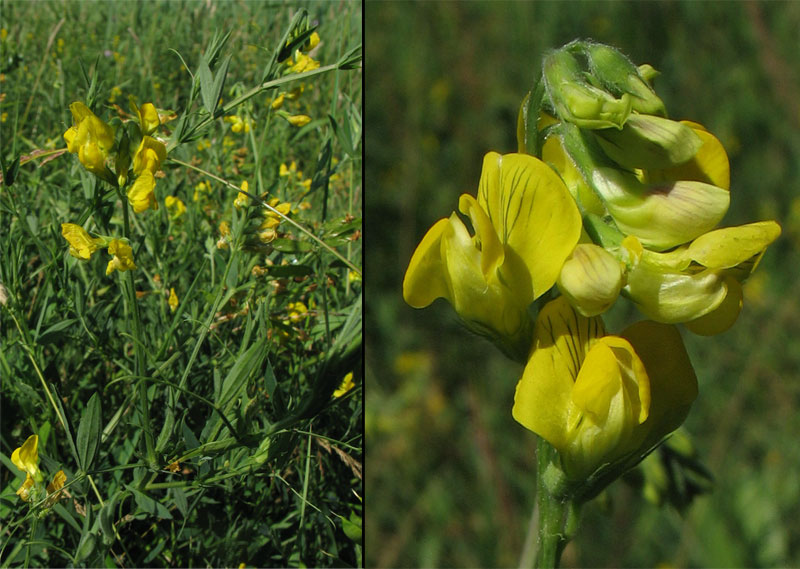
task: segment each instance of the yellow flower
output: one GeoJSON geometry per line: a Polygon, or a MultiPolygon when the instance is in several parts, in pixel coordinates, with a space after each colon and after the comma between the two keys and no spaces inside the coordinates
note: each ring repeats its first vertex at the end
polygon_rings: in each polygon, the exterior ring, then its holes
{"type": "Polygon", "coordinates": [[[21,470],[27,473],[28,476],[39,482],[43,481],[43,477],[38,466],[39,459],[38,454],[38,435],[35,434],[28,437],[21,447],[14,450],[11,456],[11,460],[14,465],[21,470]]]}
{"type": "Polygon", "coordinates": [[[110,275],[114,270],[125,271],[136,269],[136,266],[133,260],[131,247],[125,242],[115,238],[111,240],[108,249],[108,253],[114,256],[108,263],[106,271],[106,275],[110,275]]]}
{"type": "Polygon", "coordinates": [[[88,260],[95,251],[103,245],[103,240],[98,238],[92,238],[81,226],[71,223],[64,223],[62,226],[62,236],[67,240],[70,245],[69,254],[75,257],[84,260],[88,260]]]}
{"type": "Polygon", "coordinates": [[[70,153],[77,153],[80,162],[87,170],[105,179],[108,175],[106,171],[105,160],[114,143],[114,130],[100,119],[85,105],[80,102],[73,102],[70,106],[74,121],[74,126],[70,127],[63,135],[70,153]]]}
{"type": "Polygon", "coordinates": [[[144,169],[139,175],[129,189],[127,195],[128,199],[136,213],[141,213],[151,208],[154,210],[158,210],[158,204],[154,194],[155,178],[152,172],[148,169],[144,169]]]}
{"type": "Polygon", "coordinates": [[[349,372],[343,379],[339,387],[334,391],[333,396],[335,398],[341,397],[355,387],[353,380],[353,373],[349,372]]]}
{"type": "Polygon", "coordinates": [[[742,283],[752,274],[768,245],[775,241],[781,233],[780,226],[772,220],[710,231],[688,243],[664,254],[644,249],[635,237],[629,236],[621,243],[631,260],[623,293],[629,297],[646,316],[660,322],[673,323],[685,323],[690,330],[703,335],[717,334],[729,328],[737,319],[742,303],[742,283]]]}
{"type": "Polygon", "coordinates": [[[236,133],[242,132],[247,133],[250,131],[250,120],[244,120],[237,115],[224,117],[224,121],[232,124],[231,130],[236,133]]]}
{"type": "Polygon", "coordinates": [[[290,66],[289,70],[293,73],[300,73],[313,70],[319,68],[320,63],[308,55],[303,53],[299,50],[295,50],[294,62],[290,62],[290,66]]]}
{"type": "Polygon", "coordinates": [[[320,37],[316,31],[314,31],[310,36],[308,42],[308,46],[307,50],[309,51],[316,47],[320,42],[320,37]]]}
{"type": "Polygon", "coordinates": [[[312,119],[306,115],[294,115],[290,116],[287,116],[286,119],[290,124],[294,126],[301,127],[306,125],[310,123],[312,119]]]}
{"type": "Polygon", "coordinates": [[[563,296],[545,305],[537,318],[532,351],[516,390],[513,415],[516,420],[545,439],[559,452],[562,470],[570,481],[582,481],[601,468],[618,468],[620,473],[633,466],[667,435],[683,422],[697,394],[696,377],[676,327],[648,321],[636,323],[618,336],[606,336],[600,317],[585,318],[576,312],[563,296]]]}
{"type": "Polygon", "coordinates": [[[167,196],[165,199],[165,205],[170,214],[170,219],[176,219],[180,217],[185,214],[186,210],[185,205],[180,198],[173,196],[167,196]]]}
{"type": "MultiPolygon", "coordinates": [[[[234,201],[234,205],[237,209],[241,209],[249,204],[249,196],[241,192],[237,192],[237,195],[234,201]]],[[[249,191],[249,184],[245,179],[240,186],[242,191],[247,192],[249,191]]]]}
{"type": "Polygon", "coordinates": [[[519,359],[527,356],[531,326],[527,306],[555,285],[564,262],[575,247],[581,231],[581,216],[564,183],[553,170],[537,158],[522,154],[501,155],[493,152],[485,155],[477,199],[465,193],[459,200],[459,210],[471,219],[476,234],[471,237],[460,218],[454,213],[447,219],[440,220],[429,230],[412,256],[403,282],[403,295],[406,302],[416,308],[425,307],[440,297],[448,300],[465,323],[475,332],[491,339],[508,354],[519,359]]]}
{"type": "Polygon", "coordinates": [[[140,175],[143,171],[148,170],[153,174],[157,172],[166,158],[166,146],[161,142],[145,134],[133,158],[133,167],[134,175],[140,175]]]}
{"type": "Polygon", "coordinates": [[[209,183],[205,181],[202,181],[195,185],[194,190],[193,197],[193,201],[199,201],[202,194],[206,194],[210,191],[210,187],[209,183]]]}
{"type": "Polygon", "coordinates": [[[47,500],[45,501],[44,508],[51,508],[62,496],[61,488],[63,488],[67,478],[63,470],[59,470],[54,476],[51,483],[47,485],[46,490],[48,494],[47,500]]]}
{"type": "Polygon", "coordinates": [[[178,306],[179,300],[175,292],[174,288],[170,288],[170,292],[168,302],[171,312],[174,313],[178,306]]]}
{"type": "Polygon", "coordinates": [[[151,103],[144,103],[141,107],[137,107],[132,97],[130,99],[131,105],[138,116],[141,129],[143,135],[150,135],[157,129],[160,124],[160,121],[156,107],[151,103]]]}
{"type": "Polygon", "coordinates": [[[16,493],[24,501],[29,501],[31,492],[36,483],[42,483],[44,478],[38,466],[38,435],[33,434],[29,437],[22,446],[14,450],[11,456],[12,463],[18,468],[26,473],[26,479],[16,493]]]}
{"type": "Polygon", "coordinates": [[[271,104],[271,108],[275,110],[276,110],[282,107],[285,96],[285,93],[282,93],[276,97],[271,104]]]}
{"type": "Polygon", "coordinates": [[[228,249],[228,244],[232,237],[230,227],[228,221],[222,221],[219,226],[220,237],[215,246],[219,249],[228,249]]]}
{"type": "Polygon", "coordinates": [[[292,161],[288,167],[285,163],[282,163],[279,168],[279,176],[284,177],[289,176],[297,171],[297,166],[295,161],[292,161]]]}

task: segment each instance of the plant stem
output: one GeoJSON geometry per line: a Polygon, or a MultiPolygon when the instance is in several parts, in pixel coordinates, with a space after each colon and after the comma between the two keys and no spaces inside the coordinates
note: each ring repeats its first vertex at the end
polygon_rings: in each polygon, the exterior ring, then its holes
{"type": "Polygon", "coordinates": [[[533,514],[538,517],[538,524],[531,522],[530,530],[538,529],[538,550],[535,557],[529,553],[524,552],[520,564],[521,568],[524,561],[527,567],[535,558],[535,567],[542,569],[548,569],[558,567],[561,555],[565,546],[574,534],[577,528],[579,511],[578,505],[570,499],[554,495],[548,483],[548,468],[552,476],[552,465],[557,464],[558,458],[557,451],[544,439],[540,438],[537,449],[537,504],[533,514]]]}
{"type": "MultiPolygon", "coordinates": [[[[125,271],[123,286],[125,293],[132,325],[132,334],[134,345],[135,366],[134,371],[137,381],[140,403],[140,410],[142,418],[142,426],[144,433],[145,449],[147,461],[150,467],[154,469],[158,467],[156,457],[153,434],[151,427],[149,409],[149,402],[147,394],[147,383],[142,379],[145,371],[145,355],[141,325],[135,293],[135,284],[132,271],[125,271]]],[[[129,239],[130,233],[130,218],[129,205],[126,197],[120,190],[119,195],[123,205],[124,237],[129,239]]]]}

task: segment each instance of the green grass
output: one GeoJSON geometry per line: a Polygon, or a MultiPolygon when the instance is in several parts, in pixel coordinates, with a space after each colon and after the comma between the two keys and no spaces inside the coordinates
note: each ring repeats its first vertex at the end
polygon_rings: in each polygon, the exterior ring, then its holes
{"type": "MultiPolygon", "coordinates": [[[[372,191],[367,196],[367,219],[375,220],[367,249],[369,290],[366,319],[371,338],[366,351],[366,435],[369,449],[366,564],[383,567],[430,566],[446,567],[517,566],[534,506],[536,437],[511,419],[511,408],[520,367],[504,359],[490,344],[466,332],[445,300],[418,312],[402,303],[401,282],[412,252],[430,226],[456,209],[458,195],[476,191],[483,156],[487,151],[514,152],[517,108],[539,72],[543,52],[580,37],[619,47],[637,63],[650,63],[662,73],[655,83],[673,118],[700,121],[721,139],[731,160],[731,206],[723,226],[775,218],[784,230],[745,287],[745,307],[733,329],[719,336],[704,339],[682,332],[700,384],[700,394],[685,424],[701,460],[715,477],[713,488],[682,512],[645,501],[638,486],[620,481],[585,508],[581,529],[562,557],[564,567],[676,566],[763,567],[800,565],[800,527],[793,512],[800,496],[797,480],[800,383],[799,301],[800,173],[800,78],[795,63],[800,7],[797,3],[601,2],[368,3],[366,7],[368,87],[365,180],[372,191]]],[[[609,330],[618,331],[639,316],[623,301],[607,321],[609,330]]]]}
{"type": "Polygon", "coordinates": [[[30,2],[1,1],[0,151],[5,178],[0,188],[0,279],[5,295],[0,311],[0,375],[2,379],[0,431],[0,566],[182,567],[203,566],[360,566],[363,450],[361,366],[361,67],[361,3],[198,2],[30,2]],[[169,154],[156,179],[157,210],[132,213],[124,194],[86,171],[75,154],[63,153],[65,132],[74,122],[68,105],[81,100],[116,129],[117,143],[130,112],[128,96],[156,105],[167,118],[155,135],[168,142],[169,154]],[[48,479],[63,469],[68,495],[51,508],[14,495],[24,478],[9,457],[32,433],[39,436],[39,466],[48,479]],[[87,262],[73,258],[61,233],[61,223],[78,223],[93,235],[128,236],[137,269],[105,275],[109,255],[101,248],[87,262]],[[322,41],[311,53],[320,68],[295,80],[281,58],[269,66],[287,32],[300,32],[314,25],[322,41]],[[278,203],[292,204],[272,238],[258,238],[259,225],[278,203]],[[217,76],[227,55],[231,59],[218,102],[199,68],[203,59],[217,76]],[[164,205],[168,195],[180,199],[187,210],[178,216],[164,205]],[[232,203],[246,180],[251,200],[241,209],[232,203]],[[355,386],[343,395],[332,393],[352,371],[355,386]],[[311,123],[297,128],[282,116],[309,115],[311,123]],[[277,110],[271,103],[295,89],[298,95],[277,110]],[[211,45],[228,35],[216,58],[210,57],[211,45]],[[234,133],[235,115],[250,127],[234,133]],[[232,231],[226,243],[219,226],[224,221],[232,231]],[[168,304],[171,289],[178,296],[177,308],[168,304]],[[208,106],[225,110],[211,118],[208,106]]]}

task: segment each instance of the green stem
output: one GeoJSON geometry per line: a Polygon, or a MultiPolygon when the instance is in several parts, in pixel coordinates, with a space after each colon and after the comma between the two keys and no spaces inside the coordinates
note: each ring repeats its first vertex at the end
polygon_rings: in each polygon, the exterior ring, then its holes
{"type": "Polygon", "coordinates": [[[579,509],[576,503],[561,496],[554,495],[548,482],[552,482],[553,466],[559,460],[556,450],[546,441],[540,438],[537,449],[537,505],[533,515],[538,515],[538,549],[535,559],[535,567],[548,569],[558,567],[561,555],[564,548],[574,534],[577,528],[579,509]]]}
{"type": "MultiPolygon", "coordinates": [[[[149,466],[154,469],[158,467],[156,457],[153,433],[151,426],[147,391],[148,385],[143,379],[146,366],[145,355],[141,325],[135,293],[135,283],[132,271],[125,271],[123,283],[123,288],[132,324],[132,335],[134,343],[134,371],[137,381],[139,395],[146,456],[149,466]]],[[[119,191],[123,206],[124,238],[130,238],[130,215],[127,198],[119,191]]]]}

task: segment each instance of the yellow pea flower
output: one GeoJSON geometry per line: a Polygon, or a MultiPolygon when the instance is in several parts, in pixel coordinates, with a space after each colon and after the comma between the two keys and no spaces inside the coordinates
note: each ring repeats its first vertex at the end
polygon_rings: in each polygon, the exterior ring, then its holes
{"type": "Polygon", "coordinates": [[[242,133],[240,132],[248,133],[250,130],[250,120],[244,120],[237,115],[224,117],[224,121],[232,124],[231,130],[236,133],[242,133]]]}
{"type": "Polygon", "coordinates": [[[137,113],[143,135],[151,135],[160,125],[160,121],[156,107],[151,103],[145,103],[140,107],[136,108],[137,113]]]}
{"type": "Polygon", "coordinates": [[[310,71],[319,68],[320,62],[315,60],[310,56],[301,52],[300,50],[295,50],[294,61],[290,63],[289,71],[293,73],[300,73],[310,71]]]}
{"type": "Polygon", "coordinates": [[[62,223],[62,235],[68,242],[70,246],[69,253],[74,257],[84,260],[88,260],[94,252],[104,245],[104,239],[92,238],[81,226],[71,223],[62,223]]]}
{"type": "Polygon", "coordinates": [[[622,248],[628,251],[632,259],[623,293],[630,298],[645,315],[657,321],[669,323],[686,323],[690,330],[703,335],[712,335],[728,329],[737,319],[742,303],[742,284],[752,273],[769,245],[777,239],[781,232],[780,226],[772,220],[734,227],[722,228],[705,233],[691,242],[666,253],[660,253],[644,249],[632,235],[623,241],[622,248]]]}
{"type": "Polygon", "coordinates": [[[227,249],[228,245],[232,238],[230,227],[229,223],[226,221],[222,221],[219,226],[220,237],[215,245],[219,249],[227,249]]]}
{"type": "Polygon", "coordinates": [[[447,219],[440,220],[429,230],[412,256],[403,283],[403,295],[406,302],[416,308],[425,307],[440,297],[448,300],[465,323],[474,331],[491,339],[508,354],[522,360],[528,353],[531,324],[527,306],[555,284],[564,262],[577,243],[581,229],[581,216],[565,185],[554,171],[540,160],[525,154],[502,155],[493,152],[485,155],[477,199],[464,193],[459,200],[459,210],[470,218],[476,234],[471,237],[460,218],[454,213],[447,219]]]}
{"type": "Polygon", "coordinates": [[[136,213],[141,213],[149,209],[158,210],[158,204],[154,194],[155,182],[155,178],[150,169],[143,169],[130,187],[127,193],[128,199],[136,213]]]}
{"type": "Polygon", "coordinates": [[[63,496],[61,491],[65,484],[67,478],[63,470],[59,470],[54,476],[52,482],[47,485],[46,490],[48,494],[47,500],[45,501],[44,508],[50,508],[63,496]]]}
{"type": "Polygon", "coordinates": [[[340,385],[333,393],[333,398],[340,398],[356,386],[353,381],[353,373],[349,372],[343,379],[340,385]]]}
{"type": "Polygon", "coordinates": [[[125,242],[119,239],[113,238],[108,247],[108,253],[114,257],[108,263],[106,271],[106,275],[110,275],[114,270],[123,271],[133,270],[137,268],[132,257],[132,248],[125,242]]]}
{"type": "Polygon", "coordinates": [[[28,501],[35,484],[43,482],[44,478],[38,466],[38,435],[33,434],[29,437],[22,446],[14,450],[11,456],[12,463],[18,468],[26,473],[26,479],[16,493],[24,501],[28,501]]]}
{"type": "Polygon", "coordinates": [[[282,106],[284,101],[285,95],[285,93],[282,93],[276,97],[272,102],[270,107],[274,110],[280,109],[282,106]]]}
{"type": "Polygon", "coordinates": [[[134,175],[139,176],[144,170],[148,170],[153,174],[159,170],[166,157],[166,146],[161,142],[145,134],[134,156],[133,161],[133,167],[134,175]]]}
{"type": "Polygon", "coordinates": [[[43,481],[43,477],[38,466],[39,459],[38,454],[38,435],[35,434],[28,437],[21,447],[14,450],[11,456],[11,460],[14,465],[21,470],[27,473],[28,476],[39,482],[43,481]]]}
{"type": "Polygon", "coordinates": [[[297,127],[301,127],[306,125],[310,123],[312,119],[307,115],[293,115],[285,117],[288,122],[292,125],[297,127]]]}
{"type": "Polygon", "coordinates": [[[74,102],[69,106],[74,120],[74,125],[67,130],[63,136],[67,144],[67,148],[70,153],[77,153],[80,162],[87,170],[105,179],[109,177],[106,171],[105,162],[114,142],[114,130],[95,115],[87,106],[80,102],[74,102]]]}
{"type": "Polygon", "coordinates": [[[646,321],[635,324],[618,336],[606,336],[600,317],[584,318],[572,308],[566,298],[561,297],[545,305],[537,318],[532,351],[516,390],[513,415],[517,421],[549,442],[559,453],[562,470],[569,481],[584,481],[599,469],[616,468],[620,473],[633,466],[667,435],[683,422],[697,394],[696,377],[678,331],[672,326],[646,321]]]}
{"type": "Polygon", "coordinates": [[[175,196],[167,196],[165,199],[165,205],[169,213],[171,219],[177,219],[186,213],[186,207],[181,199],[175,196]]]}
{"type": "MultiPolygon", "coordinates": [[[[240,192],[237,192],[237,195],[234,201],[234,205],[236,209],[240,209],[248,205],[250,200],[249,196],[240,192]]],[[[242,182],[240,188],[245,192],[249,192],[249,185],[246,180],[242,182]]]]}
{"type": "Polygon", "coordinates": [[[175,292],[174,288],[170,288],[170,292],[168,300],[169,308],[170,306],[170,311],[174,313],[178,306],[179,300],[175,292]]]}

